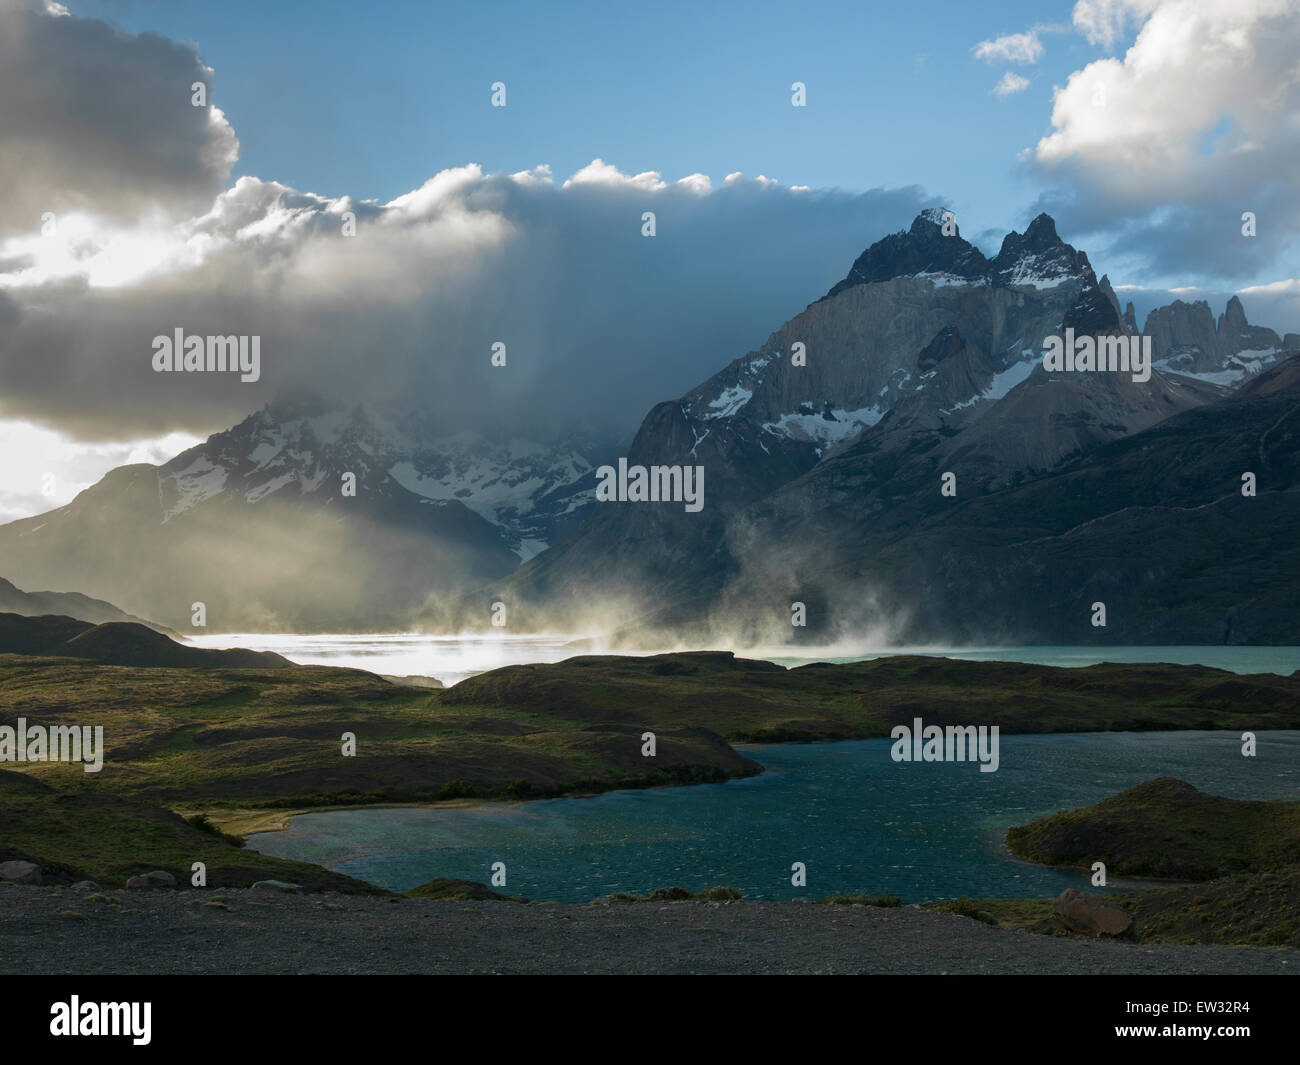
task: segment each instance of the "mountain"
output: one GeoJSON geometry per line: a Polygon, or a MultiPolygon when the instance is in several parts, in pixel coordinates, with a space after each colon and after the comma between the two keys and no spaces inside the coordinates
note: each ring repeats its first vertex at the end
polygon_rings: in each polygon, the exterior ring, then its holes
{"type": "Polygon", "coordinates": [[[1271,329],[1249,324],[1240,299],[1233,295],[1216,322],[1206,300],[1188,304],[1178,299],[1169,305],[1154,309],[1147,317],[1143,333],[1152,337],[1154,357],[1158,366],[1178,373],[1221,384],[1236,384],[1276,362],[1283,351],[1300,349],[1300,336],[1290,334],[1284,339],[1271,329]]]}
{"type": "MultiPolygon", "coordinates": [[[[1250,379],[1235,394],[1196,403],[1173,374],[1144,406],[1124,403],[1131,431],[1098,423],[1098,440],[1068,458],[1008,479],[990,476],[999,456],[964,450],[963,433],[914,453],[885,452],[869,438],[734,518],[727,531],[734,562],[714,610],[717,618],[771,639],[780,618],[788,639],[790,600],[809,601],[809,635],[823,639],[872,631],[902,642],[978,643],[1289,644],[1300,641],[1294,598],[1300,575],[1300,354],[1250,379]],[[956,470],[956,496],[940,495],[940,471],[956,470]],[[1106,627],[1093,625],[1093,603],[1106,604],[1106,627]],[[1254,474],[1254,495],[1243,495],[1244,473],[1254,474]],[[1183,408],[1160,418],[1162,406],[1183,408]]],[[[984,440],[1020,442],[1008,408],[1028,392],[1077,388],[1040,370],[975,426],[984,440]]],[[[1082,379],[1096,385],[1094,398],[1140,386],[1099,373],[1082,379]]],[[[1062,406],[1075,430],[1085,404],[1073,398],[1062,406]]]]}
{"type": "MultiPolygon", "coordinates": [[[[187,631],[199,603],[211,629],[319,631],[486,628],[500,599],[513,631],[614,631],[637,643],[810,639],[869,631],[882,639],[1037,642],[1278,640],[1294,627],[1235,560],[1259,557],[1260,525],[1204,533],[1219,513],[1218,496],[1200,497],[1174,465],[1165,472],[1181,496],[1130,477],[1131,496],[1107,489],[1106,475],[1068,482],[1094,492],[1075,500],[1055,494],[1065,475],[1087,461],[1121,462],[1125,442],[1144,441],[1163,462],[1167,428],[1208,409],[1238,470],[1261,476],[1247,516],[1290,504],[1281,452],[1267,478],[1255,467],[1288,442],[1289,361],[1300,341],[1251,324],[1235,297],[1215,323],[1206,304],[1174,303],[1147,316],[1153,365],[1138,372],[1047,371],[1045,340],[1066,335],[1135,344],[1136,314],[1044,214],[1005,238],[992,258],[964,239],[946,212],[932,209],[864,250],[839,283],[752,349],[680,397],[651,408],[624,455],[579,434],[540,442],[444,431],[417,411],[341,405],[314,398],[282,399],[161,466],[121,466],[59,510],[0,527],[0,559],[8,576],[29,586],[76,587],[187,631]],[[639,468],[698,469],[704,503],[597,501],[611,466],[639,468]],[[1066,521],[1083,514],[1121,528],[1145,514],[1140,546],[1079,544],[1066,521]],[[1077,593],[1105,588],[1127,621],[1078,633],[1077,593]],[[1213,541],[1234,552],[1231,564],[1204,554],[1213,541]],[[807,627],[791,627],[792,602],[805,604],[807,627]],[[1242,442],[1255,432],[1256,460],[1242,442]]],[[[1191,436],[1168,462],[1209,462],[1191,436]]]]}
{"type": "Polygon", "coordinates": [[[26,584],[73,587],[125,604],[131,610],[191,632],[193,604],[204,603],[207,625],[215,631],[380,629],[403,625],[412,612],[510,571],[577,523],[592,500],[590,443],[574,441],[548,446],[517,440],[494,441],[465,434],[441,436],[417,414],[383,416],[310,397],[277,402],[160,466],[138,464],[117,468],[61,509],[0,527],[0,554],[9,576],[26,584]],[[344,494],[353,478],[356,494],[344,494]]]}
{"type": "Polygon", "coordinates": [[[294,663],[273,652],[258,652],[239,648],[224,650],[194,648],[179,643],[143,625],[123,622],[93,625],[65,616],[28,617],[0,612],[0,654],[18,654],[89,659],[107,665],[143,667],[234,668],[294,668],[294,663]]]}
{"type": "Polygon", "coordinates": [[[932,211],[866,249],[839,284],[751,351],[676,401],[659,404],[648,414],[628,454],[628,464],[701,465],[705,474],[705,507],[695,514],[676,504],[602,503],[574,536],[483,591],[515,605],[521,626],[622,627],[631,639],[673,640],[688,625],[699,639],[762,630],[773,638],[790,639],[790,604],[815,594],[799,587],[800,560],[825,561],[816,596],[830,596],[842,565],[847,575],[887,530],[904,530],[951,505],[940,493],[941,474],[954,473],[961,498],[1013,488],[1081,454],[1131,436],[1228,394],[1224,386],[1157,369],[1141,383],[1126,373],[1048,373],[1041,365],[1044,338],[1072,328],[1078,335],[1128,337],[1134,315],[1121,309],[1107,277],[1097,278],[1085,254],[1062,241],[1051,218],[1040,214],[1023,233],[1010,233],[990,260],[932,211]],[[779,601],[786,628],[766,632],[779,601]],[[796,344],[804,345],[806,366],[795,361],[796,344]]]}
{"type": "Polygon", "coordinates": [[[27,616],[60,615],[95,624],[120,621],[138,623],[169,636],[177,636],[173,630],[128,614],[107,602],[74,592],[26,592],[0,577],[0,611],[27,616]]]}

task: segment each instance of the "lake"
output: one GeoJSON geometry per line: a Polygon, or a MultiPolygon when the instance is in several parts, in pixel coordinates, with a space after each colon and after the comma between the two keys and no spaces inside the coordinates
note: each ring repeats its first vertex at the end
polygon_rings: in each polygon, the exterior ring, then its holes
{"type": "MultiPolygon", "coordinates": [[[[717,883],[738,887],[750,898],[822,897],[833,892],[890,892],[912,902],[960,896],[1049,896],[1069,886],[1088,887],[1087,877],[1018,863],[1000,845],[1007,828],[1047,813],[1087,805],[1155,776],[1176,776],[1212,793],[1243,798],[1300,798],[1300,732],[1261,733],[1257,758],[1241,757],[1239,734],[1224,732],[1002,736],[1000,770],[984,775],[974,763],[893,763],[888,740],[740,748],[766,767],[762,776],[723,784],[614,792],[592,797],[440,808],[355,809],[301,815],[284,831],[251,836],[249,846],[266,853],[320,864],[393,890],[405,890],[443,875],[487,882],[494,861],[507,863],[507,892],[542,900],[581,902],[616,891],[640,893],[678,884],[694,889],[717,883]],[[790,866],[797,860],[808,866],[808,888],[791,887],[790,866]]],[[[357,667],[386,674],[434,676],[449,685],[483,670],[527,662],[552,662],[591,652],[567,635],[287,634],[216,634],[190,638],[193,645],[274,650],[297,662],[357,667]]],[[[792,666],[811,661],[853,661],[902,652],[1077,667],[1103,661],[1199,663],[1242,673],[1300,670],[1300,647],[1109,647],[855,648],[841,645],[792,657],[788,648],[745,649],[736,653],[792,666]]]]}
{"type": "MultiPolygon", "coordinates": [[[[476,673],[512,664],[556,662],[580,654],[600,653],[574,644],[574,636],[562,634],[471,634],[449,635],[411,634],[289,634],[233,633],[190,636],[186,641],[197,647],[241,647],[278,652],[296,663],[354,667],[390,675],[435,677],[448,686],[476,673]]],[[[1239,673],[1268,672],[1288,674],[1300,668],[1300,647],[1171,646],[1165,647],[1062,647],[888,648],[854,647],[842,645],[790,654],[790,647],[736,649],[742,657],[761,658],[792,666],[814,661],[849,662],[896,654],[926,654],[985,661],[998,660],[1061,666],[1080,666],[1102,662],[1165,662],[1208,665],[1239,673]]]]}
{"type": "Polygon", "coordinates": [[[1300,732],[1260,732],[1257,757],[1241,756],[1239,734],[1227,732],[1128,733],[1003,736],[999,771],[982,774],[975,763],[893,763],[888,739],[739,748],[767,768],[759,777],[720,784],[611,792],[601,796],[446,808],[355,809],[298,815],[286,831],[249,836],[250,847],[271,855],[314,862],[392,890],[406,890],[442,875],[487,882],[493,862],[507,863],[507,892],[538,900],[582,902],[617,891],[645,894],[658,887],[729,884],[753,899],[823,898],[831,892],[891,892],[909,903],[956,897],[1048,897],[1070,886],[1090,889],[1086,876],[1019,863],[1000,846],[1006,828],[1055,811],[1086,805],[1156,776],[1176,776],[1212,793],[1239,798],[1300,798],[1300,732]],[[791,863],[806,863],[808,887],[791,887],[791,863]]]}

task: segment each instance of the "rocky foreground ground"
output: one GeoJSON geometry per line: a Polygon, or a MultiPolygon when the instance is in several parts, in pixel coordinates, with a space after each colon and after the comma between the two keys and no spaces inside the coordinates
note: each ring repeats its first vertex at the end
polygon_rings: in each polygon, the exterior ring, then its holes
{"type": "Polygon", "coordinates": [[[912,907],[835,906],[789,902],[613,902],[584,906],[367,897],[332,894],[295,895],[253,890],[189,891],[124,891],[0,885],[0,971],[9,974],[200,974],[621,973],[1134,974],[1300,974],[1300,951],[1281,948],[1157,945],[1042,936],[988,926],[969,918],[912,907]]]}

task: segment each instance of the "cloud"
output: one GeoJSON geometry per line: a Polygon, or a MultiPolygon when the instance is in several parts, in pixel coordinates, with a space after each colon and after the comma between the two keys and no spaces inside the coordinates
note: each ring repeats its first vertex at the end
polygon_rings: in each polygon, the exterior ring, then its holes
{"type": "Polygon", "coordinates": [[[43,512],[65,504],[113,468],[125,464],[144,462],[159,464],[198,442],[197,438],[184,434],[174,434],[164,438],[120,443],[91,443],[75,441],[62,434],[22,421],[0,421],[0,450],[6,461],[0,465],[0,523],[43,512]]]}
{"type": "Polygon", "coordinates": [[[485,173],[477,164],[446,169],[390,203],[326,197],[250,175],[228,184],[239,143],[218,109],[191,107],[191,83],[212,87],[212,74],[195,50],[149,33],[134,36],[32,0],[0,0],[0,185],[0,419],[127,447],[175,433],[200,436],[226,428],[282,393],[304,391],[417,408],[434,430],[551,436],[585,428],[630,436],[652,403],[675,397],[763,341],[770,331],[841,279],[859,252],[882,233],[904,227],[930,201],[918,187],[853,194],[785,186],[773,178],[729,174],[718,187],[703,173],[669,179],[656,172],[629,174],[598,158],[562,182],[544,164],[519,173],[485,173]],[[155,373],[153,338],[179,329],[189,335],[260,338],[261,380],[247,384],[231,373],[155,373]],[[491,365],[492,345],[507,344],[506,366],[491,365]],[[641,236],[646,211],[656,215],[656,236],[641,236]]]}
{"type": "Polygon", "coordinates": [[[1079,0],[1072,12],[1072,23],[1090,42],[1109,48],[1114,45],[1130,22],[1143,20],[1160,6],[1160,0],[1079,0]]]}
{"type": "Polygon", "coordinates": [[[991,91],[993,95],[1003,98],[1022,91],[1031,84],[1028,79],[1008,71],[1004,73],[1002,77],[991,91]]]}
{"type": "Polygon", "coordinates": [[[37,227],[45,213],[88,212],[125,223],[160,213],[187,212],[211,197],[225,184],[239,149],[230,125],[217,107],[192,107],[192,84],[200,82],[210,101],[214,77],[193,49],[153,34],[127,35],[99,21],[72,17],[60,5],[28,0],[0,0],[0,163],[0,236],[37,227]]]}
{"type": "Polygon", "coordinates": [[[544,166],[514,174],[487,174],[474,165],[448,169],[388,203],[333,199],[250,177],[242,178],[189,219],[130,230],[88,214],[54,239],[27,232],[0,244],[0,417],[23,418],[83,436],[124,440],[225,428],[283,392],[303,389],[381,403],[415,405],[438,428],[550,436],[588,425],[629,436],[653,402],[674,398],[748,350],[841,278],[859,252],[882,233],[904,227],[930,200],[916,188],[851,194],[788,188],[770,178],[729,175],[717,188],[702,174],[669,181],[656,174],[626,174],[599,159],[561,183],[544,166]],[[262,380],[248,385],[232,374],[160,374],[151,370],[152,339],[180,328],[188,334],[260,336],[262,380]],[[506,367],[491,366],[493,343],[507,344],[506,367]],[[645,211],[656,213],[656,236],[641,236],[645,211]]]}
{"type": "Polygon", "coordinates": [[[1036,64],[1044,53],[1038,30],[1032,30],[1027,32],[1002,36],[994,39],[982,41],[973,49],[975,57],[990,63],[1001,63],[1036,64]]]}
{"type": "Polygon", "coordinates": [[[1144,261],[1151,274],[1172,271],[1206,277],[1250,277],[1271,265],[1292,243],[1300,221],[1300,94],[1300,5],[1293,0],[1135,0],[1126,3],[1083,0],[1075,7],[1075,22],[1096,41],[1110,41],[1131,18],[1142,24],[1134,42],[1122,58],[1101,58],[1072,73],[1064,87],[1055,88],[1050,131],[1027,155],[1042,176],[1054,184],[1039,205],[1075,231],[1112,233],[1115,251],[1144,261]],[[1253,211],[1258,220],[1256,237],[1242,237],[1242,212],[1253,211]]]}

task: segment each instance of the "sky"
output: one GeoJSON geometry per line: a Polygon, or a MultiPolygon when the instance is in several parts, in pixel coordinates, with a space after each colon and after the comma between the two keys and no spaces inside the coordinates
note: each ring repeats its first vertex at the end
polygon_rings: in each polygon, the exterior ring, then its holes
{"type": "Polygon", "coordinates": [[[987,254],[1043,209],[1142,315],[1172,298],[1207,298],[1215,315],[1239,291],[1252,322],[1300,332],[1300,0],[1083,0],[1025,3],[661,3],[640,11],[606,3],[244,3],[0,0],[0,357],[0,522],[58,506],[122,461],[160,461],[290,390],[321,385],[349,395],[413,399],[448,429],[492,425],[537,435],[560,423],[630,433],[651,404],[679,395],[750,349],[841,278],[862,249],[929,206],[944,205],[987,254]],[[175,330],[261,335],[264,370],[257,382],[152,373],[150,341],[175,330]],[[508,343],[509,372],[493,374],[482,354],[496,342],[508,343]],[[656,240],[640,235],[643,211],[656,213],[656,240]],[[1256,213],[1256,236],[1241,235],[1243,211],[1256,213]],[[492,107],[493,84],[505,85],[505,107],[492,107]]]}

